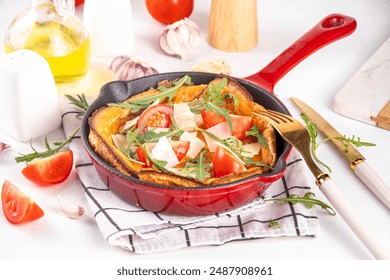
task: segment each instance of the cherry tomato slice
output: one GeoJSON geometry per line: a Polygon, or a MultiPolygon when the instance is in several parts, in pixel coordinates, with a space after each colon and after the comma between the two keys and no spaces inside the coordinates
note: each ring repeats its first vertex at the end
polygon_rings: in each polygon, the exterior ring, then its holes
{"type": "Polygon", "coordinates": [[[73,165],[73,152],[70,150],[67,151],[59,152],[49,157],[38,160],[33,162],[29,164],[22,170],[22,174],[29,180],[37,185],[46,186],[61,183],[67,179],[72,169],[73,165]]]}
{"type": "Polygon", "coordinates": [[[146,7],[150,15],[156,20],[163,24],[171,24],[186,17],[190,16],[193,10],[194,4],[194,0],[146,0],[146,7]]]}
{"type": "MultiPolygon", "coordinates": [[[[232,135],[236,137],[240,140],[243,140],[246,136],[246,132],[249,131],[253,123],[252,117],[239,115],[229,114],[230,118],[232,122],[233,131],[232,135]]],[[[205,110],[201,111],[201,115],[203,120],[205,129],[207,129],[213,126],[225,121],[226,119],[222,116],[218,116],[216,112],[212,111],[203,111],[205,110]]]]}
{"type": "Polygon", "coordinates": [[[230,153],[223,148],[219,146],[215,150],[212,161],[214,173],[215,178],[216,177],[220,177],[231,174],[236,174],[240,172],[245,170],[245,166],[234,158],[230,153]]]}
{"type": "Polygon", "coordinates": [[[18,188],[10,182],[6,180],[3,185],[1,194],[2,206],[3,211],[6,218],[10,223],[16,224],[28,222],[41,218],[44,214],[43,210],[31,199],[26,195],[18,188]]]}
{"type": "Polygon", "coordinates": [[[138,160],[144,163],[145,163],[146,166],[151,167],[152,167],[152,163],[150,162],[148,162],[146,152],[145,154],[144,149],[151,150],[152,150],[155,145],[155,143],[145,143],[144,145],[143,143],[143,147],[139,147],[136,149],[137,157],[138,155],[138,160]]]}
{"type": "MultiPolygon", "coordinates": [[[[190,142],[188,141],[172,141],[171,144],[173,150],[176,155],[179,162],[184,158],[188,151],[190,147],[190,142]]],[[[147,156],[143,149],[139,146],[136,151],[139,161],[144,162],[148,167],[152,167],[152,163],[147,161],[147,156]]],[[[153,149],[156,144],[154,143],[145,143],[143,146],[144,149],[148,149],[150,151],[153,149]]]]}
{"type": "Polygon", "coordinates": [[[141,127],[141,126],[145,125],[145,128],[149,127],[162,128],[169,128],[172,124],[171,116],[173,116],[173,108],[170,106],[163,104],[158,104],[148,108],[143,111],[137,123],[137,127],[141,127]]]}
{"type": "Polygon", "coordinates": [[[218,116],[216,112],[214,111],[209,111],[201,110],[201,116],[204,124],[204,128],[207,129],[220,123],[224,122],[226,119],[222,116],[218,116]]]}

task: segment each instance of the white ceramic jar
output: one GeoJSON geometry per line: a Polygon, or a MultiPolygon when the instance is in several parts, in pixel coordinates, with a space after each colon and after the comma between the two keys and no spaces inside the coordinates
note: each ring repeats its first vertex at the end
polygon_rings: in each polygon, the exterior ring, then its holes
{"type": "Polygon", "coordinates": [[[27,141],[44,135],[57,128],[61,125],[61,115],[55,82],[48,64],[46,60],[40,55],[33,51],[32,50],[18,50],[0,57],[0,129],[19,141],[27,141]]]}

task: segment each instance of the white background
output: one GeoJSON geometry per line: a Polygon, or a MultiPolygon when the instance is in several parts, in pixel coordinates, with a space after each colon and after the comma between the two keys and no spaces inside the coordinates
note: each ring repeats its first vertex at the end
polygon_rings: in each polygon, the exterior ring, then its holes
{"type": "MultiPolygon", "coordinates": [[[[189,60],[184,61],[164,55],[159,49],[157,41],[163,27],[149,16],[142,0],[132,0],[134,30],[137,46],[131,55],[152,65],[160,72],[190,70],[192,65],[206,59],[223,58],[231,64],[233,76],[244,77],[257,72],[325,16],[332,13],[341,13],[354,17],[358,24],[357,30],[350,36],[325,47],[308,58],[297,66],[275,86],[275,94],[283,100],[294,116],[300,115],[288,98],[293,96],[303,99],[329,120],[343,134],[360,136],[364,141],[375,142],[378,147],[360,148],[370,164],[385,181],[390,184],[389,160],[390,152],[390,132],[340,116],[332,111],[333,99],[339,90],[390,35],[390,0],[367,1],[363,0],[294,0],[258,0],[259,34],[259,44],[249,51],[240,53],[228,53],[217,50],[208,45],[206,38],[210,0],[195,0],[194,11],[190,18],[199,24],[202,34],[201,42],[189,60]]],[[[281,238],[236,242],[216,247],[192,248],[150,255],[136,255],[122,249],[108,246],[89,211],[79,220],[71,220],[61,215],[57,208],[57,195],[61,194],[72,198],[87,206],[75,174],[64,184],[44,189],[29,184],[19,173],[23,165],[16,165],[12,158],[19,152],[29,151],[28,144],[16,142],[0,131],[0,141],[11,143],[15,150],[6,152],[8,157],[0,158],[0,183],[8,179],[28,190],[29,194],[41,203],[46,212],[45,218],[26,225],[16,226],[9,224],[0,212],[0,260],[94,260],[119,260],[134,263],[146,260],[156,264],[163,260],[179,261],[184,259],[190,265],[198,260],[214,260],[225,261],[237,259],[239,264],[256,262],[260,264],[267,260],[355,260],[372,259],[370,255],[339,216],[334,217],[318,210],[321,232],[317,238],[281,238]]],[[[350,170],[344,158],[330,145],[325,145],[319,149],[319,154],[334,170],[332,176],[366,223],[390,252],[390,213],[350,170]]],[[[23,8],[29,6],[29,0],[0,0],[0,39],[4,38],[5,31],[11,19],[23,8]]],[[[315,187],[313,179],[314,191],[319,199],[326,200],[315,187]]],[[[88,93],[96,94],[96,83],[88,93]]],[[[53,137],[61,138],[61,131],[56,131],[53,137]]],[[[347,261],[346,266],[352,269],[354,265],[347,261]]],[[[299,270],[305,271],[303,264],[299,270]]],[[[81,9],[76,13],[81,16],[81,9]]]]}

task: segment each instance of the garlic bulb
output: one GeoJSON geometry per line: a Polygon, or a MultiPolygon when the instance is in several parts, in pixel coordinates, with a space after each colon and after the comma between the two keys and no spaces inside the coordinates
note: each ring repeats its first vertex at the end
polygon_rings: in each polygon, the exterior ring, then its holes
{"type": "Polygon", "coordinates": [[[150,75],[157,74],[158,72],[157,70],[146,63],[142,62],[130,57],[126,56],[118,56],[113,59],[109,68],[115,75],[118,80],[133,80],[133,79],[150,75]]]}
{"type": "Polygon", "coordinates": [[[185,18],[170,25],[168,25],[160,36],[160,41],[159,41],[161,49],[168,55],[177,56],[184,60],[190,57],[194,48],[199,44],[200,36],[200,30],[197,24],[193,21],[187,18],[185,18]]]}

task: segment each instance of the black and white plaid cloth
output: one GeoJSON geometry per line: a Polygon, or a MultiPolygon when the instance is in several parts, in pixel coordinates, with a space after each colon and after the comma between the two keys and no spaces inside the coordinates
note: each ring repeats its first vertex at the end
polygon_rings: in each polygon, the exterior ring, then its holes
{"type": "MultiPolygon", "coordinates": [[[[281,204],[272,202],[264,202],[264,198],[270,197],[281,198],[294,194],[301,196],[311,190],[308,179],[306,167],[299,154],[294,149],[289,157],[287,170],[283,178],[272,184],[263,196],[239,209],[216,215],[188,217],[167,215],[147,211],[128,204],[112,193],[100,179],[84,149],[80,138],[78,136],[70,145],[74,153],[75,167],[88,202],[101,232],[109,244],[122,247],[136,253],[150,253],[177,249],[192,246],[221,245],[230,241],[270,237],[291,236],[317,236],[319,232],[319,224],[315,208],[308,209],[302,204],[281,204]],[[275,227],[270,226],[271,221],[277,222],[279,226],[275,227]]],[[[63,114],[63,125],[67,138],[81,125],[81,120],[76,117],[78,111],[64,96],[60,97],[63,114]]]]}

